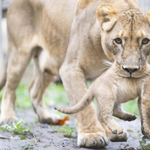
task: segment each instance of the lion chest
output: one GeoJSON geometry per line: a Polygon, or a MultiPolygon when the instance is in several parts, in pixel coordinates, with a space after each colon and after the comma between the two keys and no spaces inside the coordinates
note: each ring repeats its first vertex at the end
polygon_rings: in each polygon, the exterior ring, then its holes
{"type": "Polygon", "coordinates": [[[117,97],[116,102],[119,103],[124,103],[128,101],[133,100],[138,97],[141,93],[141,91],[142,81],[140,79],[124,78],[120,78],[120,80],[118,82],[117,97]]]}

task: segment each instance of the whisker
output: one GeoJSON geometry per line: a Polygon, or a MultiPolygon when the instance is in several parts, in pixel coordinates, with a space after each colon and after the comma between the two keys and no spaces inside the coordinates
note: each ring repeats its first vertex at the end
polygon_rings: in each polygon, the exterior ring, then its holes
{"type": "Polygon", "coordinates": [[[103,72],[110,68],[111,67],[105,67],[105,68],[98,70],[101,72],[103,72]]]}
{"type": "Polygon", "coordinates": [[[102,60],[103,64],[109,67],[111,67],[114,63],[107,60],[103,60],[103,62],[102,60]]]}
{"type": "Polygon", "coordinates": [[[113,63],[107,60],[104,60],[102,61],[105,66],[106,64],[106,67],[98,71],[103,72],[110,68],[113,64],[113,63]]]}
{"type": "Polygon", "coordinates": [[[150,72],[146,73],[143,73],[143,75],[144,77],[149,75],[150,73],[150,72]]]}

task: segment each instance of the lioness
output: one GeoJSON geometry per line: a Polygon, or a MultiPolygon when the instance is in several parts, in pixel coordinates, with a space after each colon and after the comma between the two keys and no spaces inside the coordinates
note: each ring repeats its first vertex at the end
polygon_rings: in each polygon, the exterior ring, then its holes
{"type": "MultiPolygon", "coordinates": [[[[142,112],[139,104],[139,109],[141,117],[142,125],[142,132],[146,137],[150,138],[150,123],[149,125],[150,120],[148,116],[149,112],[149,105],[147,105],[149,101],[150,97],[149,89],[150,85],[150,75],[147,76],[142,78],[124,78],[118,75],[116,72],[117,71],[115,65],[117,64],[115,64],[110,68],[94,81],[90,87],[82,98],[80,102],[74,106],[70,108],[59,108],[55,107],[55,109],[63,113],[68,114],[74,114],[79,112],[86,108],[91,102],[94,98],[95,96],[97,103],[97,109],[99,120],[103,121],[111,131],[115,134],[122,134],[123,130],[121,126],[113,119],[112,115],[113,115],[121,119],[130,121],[136,119],[136,116],[126,112],[122,111],[122,110],[118,105],[134,99],[138,96],[141,100],[142,104],[142,112]]],[[[150,64],[149,66],[149,73],[150,71],[150,64]]]]}
{"type": "MultiPolygon", "coordinates": [[[[102,62],[103,59],[108,59],[112,61],[116,61],[117,74],[124,77],[141,78],[148,74],[148,66],[147,62],[149,55],[149,43],[144,45],[141,41],[145,39],[150,39],[149,34],[150,11],[146,16],[142,14],[136,0],[51,0],[13,0],[8,10],[7,17],[9,49],[6,67],[3,77],[0,84],[0,88],[1,90],[6,83],[6,86],[1,105],[0,124],[10,123],[17,120],[14,109],[16,96],[15,92],[24,71],[32,57],[35,65],[33,79],[29,88],[31,101],[41,123],[54,123],[58,119],[54,116],[50,115],[42,98],[44,92],[46,88],[53,79],[53,76],[60,74],[71,105],[77,104],[78,102],[86,92],[87,88],[85,79],[89,77],[93,78],[98,76],[101,74],[100,70],[106,67],[102,62]]],[[[126,130],[120,135],[114,135],[101,120],[98,120],[95,109],[92,103],[81,112],[75,115],[75,120],[78,131],[78,145],[86,147],[104,147],[108,142],[107,138],[114,140],[127,140],[126,130]]]]}

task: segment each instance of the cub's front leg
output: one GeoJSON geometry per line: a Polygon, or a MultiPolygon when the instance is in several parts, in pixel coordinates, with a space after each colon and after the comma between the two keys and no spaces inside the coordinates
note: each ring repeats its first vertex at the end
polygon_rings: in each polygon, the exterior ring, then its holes
{"type": "Polygon", "coordinates": [[[97,111],[98,111],[98,115],[99,114],[101,119],[100,120],[105,123],[108,128],[114,133],[112,134],[121,134],[123,133],[123,129],[113,118],[113,113],[114,105],[117,93],[117,88],[114,84],[108,83],[104,83],[104,85],[100,86],[101,87],[97,90],[100,91],[95,93],[99,108],[97,111]]]}

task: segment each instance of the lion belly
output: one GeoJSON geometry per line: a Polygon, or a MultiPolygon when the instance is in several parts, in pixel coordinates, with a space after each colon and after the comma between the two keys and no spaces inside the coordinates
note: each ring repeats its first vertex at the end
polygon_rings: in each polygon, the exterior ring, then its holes
{"type": "Polygon", "coordinates": [[[77,0],[70,0],[72,1],[64,0],[62,1],[50,0],[48,5],[44,8],[40,26],[40,33],[42,41],[42,42],[44,45],[44,49],[48,50],[50,56],[57,61],[57,62],[61,67],[61,65],[64,60],[69,42],[71,27],[73,21],[77,0]]]}

